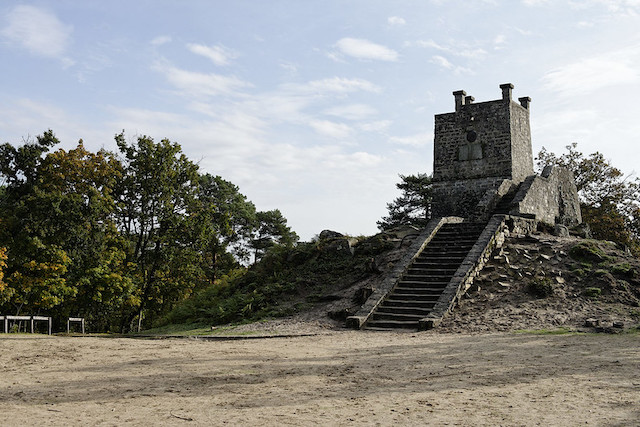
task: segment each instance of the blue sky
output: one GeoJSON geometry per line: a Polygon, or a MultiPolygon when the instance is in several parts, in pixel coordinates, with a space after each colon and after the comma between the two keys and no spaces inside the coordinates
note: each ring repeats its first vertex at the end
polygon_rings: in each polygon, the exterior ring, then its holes
{"type": "Polygon", "coordinates": [[[51,127],[62,142],[62,148],[73,148],[81,137],[88,149],[117,149],[112,136],[124,129],[128,139],[140,134],[179,142],[188,156],[199,162],[202,171],[217,174],[235,183],[261,210],[279,208],[305,241],[326,228],[353,235],[376,233],[376,220],[386,213],[386,204],[397,196],[398,175],[432,171],[433,115],[453,110],[453,91],[463,89],[480,101],[499,99],[501,83],[514,83],[514,97],[530,96],[534,155],[542,147],[560,153],[572,141],[585,153],[600,151],[626,173],[638,172],[640,123],[640,0],[459,0],[231,1],[158,0],[58,1],[5,1],[0,4],[0,142],[18,143],[51,127]]]}

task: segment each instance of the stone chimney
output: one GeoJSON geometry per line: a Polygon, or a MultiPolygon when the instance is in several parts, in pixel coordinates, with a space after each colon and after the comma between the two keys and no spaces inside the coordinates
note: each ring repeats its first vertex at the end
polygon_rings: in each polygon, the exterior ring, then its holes
{"type": "Polygon", "coordinates": [[[529,109],[529,105],[531,101],[531,98],[529,97],[522,97],[518,99],[521,105],[521,106],[528,110],[529,109]]]}
{"type": "Polygon", "coordinates": [[[505,84],[501,84],[500,87],[502,90],[502,99],[506,101],[511,101],[512,97],[512,91],[514,87],[512,83],[507,83],[505,84]]]}
{"type": "Polygon", "coordinates": [[[453,93],[455,100],[455,110],[456,112],[460,110],[461,106],[465,105],[465,100],[466,92],[463,90],[459,90],[454,92],[453,93]]]}

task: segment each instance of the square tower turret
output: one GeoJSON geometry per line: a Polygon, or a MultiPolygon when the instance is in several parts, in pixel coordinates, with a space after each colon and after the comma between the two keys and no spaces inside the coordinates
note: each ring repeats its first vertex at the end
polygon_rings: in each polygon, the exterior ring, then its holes
{"type": "Polygon", "coordinates": [[[474,104],[474,98],[461,90],[453,93],[455,101],[455,112],[435,115],[434,163],[433,179],[434,185],[433,216],[471,216],[475,207],[486,192],[497,188],[506,179],[517,185],[533,173],[533,162],[529,116],[529,105],[531,100],[527,97],[519,98],[519,104],[512,100],[513,84],[501,84],[502,99],[474,104]]]}

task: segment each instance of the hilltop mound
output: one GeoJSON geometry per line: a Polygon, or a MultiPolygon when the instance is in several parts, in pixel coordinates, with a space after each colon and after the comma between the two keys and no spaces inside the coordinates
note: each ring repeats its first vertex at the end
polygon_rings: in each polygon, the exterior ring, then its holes
{"type": "Polygon", "coordinates": [[[629,327],[640,323],[640,260],[617,248],[613,243],[572,237],[558,238],[544,233],[519,239],[510,238],[495,254],[476,279],[470,291],[453,313],[444,319],[439,329],[446,332],[497,331],[509,331],[521,329],[550,329],[559,328],[580,329],[588,322],[602,330],[612,330],[613,325],[629,327]]]}
{"type": "MultiPolygon", "coordinates": [[[[619,331],[618,326],[631,327],[640,324],[640,260],[616,247],[613,243],[572,237],[556,237],[549,234],[540,233],[522,238],[509,238],[493,255],[459,305],[443,321],[436,332],[457,332],[510,331],[522,329],[582,329],[588,320],[602,330],[619,331]]],[[[219,325],[229,322],[260,322],[233,327],[235,332],[303,333],[344,328],[344,319],[355,312],[404,254],[417,234],[415,229],[404,227],[366,238],[352,238],[332,232],[323,232],[315,242],[302,244],[294,249],[272,253],[241,277],[194,299],[175,313],[171,323],[192,322],[219,325]]]]}

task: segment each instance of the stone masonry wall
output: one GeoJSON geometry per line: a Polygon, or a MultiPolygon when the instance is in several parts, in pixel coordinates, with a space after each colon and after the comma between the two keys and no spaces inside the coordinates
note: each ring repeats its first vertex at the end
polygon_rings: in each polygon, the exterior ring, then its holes
{"type": "Polygon", "coordinates": [[[461,106],[459,112],[435,115],[434,166],[434,181],[447,181],[491,177],[511,178],[511,144],[510,113],[509,104],[501,100],[461,106]]]}
{"type": "Polygon", "coordinates": [[[551,224],[562,224],[568,226],[574,226],[582,222],[579,200],[573,174],[566,168],[555,166],[548,166],[543,172],[541,176],[529,176],[514,199],[515,208],[509,213],[535,215],[536,220],[551,224]]]}
{"type": "Polygon", "coordinates": [[[528,176],[534,174],[530,125],[529,116],[529,110],[518,104],[511,102],[510,107],[511,138],[512,144],[511,159],[512,163],[511,168],[512,174],[511,179],[517,183],[521,182],[528,176]]]}
{"type": "Polygon", "coordinates": [[[433,200],[432,213],[434,217],[443,216],[458,216],[467,217],[471,215],[488,190],[496,190],[505,179],[517,184],[533,173],[533,162],[529,116],[529,98],[520,98],[520,104],[513,102],[511,96],[512,84],[500,85],[503,95],[502,99],[474,104],[472,98],[462,91],[454,92],[455,100],[455,112],[435,115],[433,191],[433,200]]]}
{"type": "Polygon", "coordinates": [[[499,178],[484,178],[443,182],[437,182],[432,185],[433,198],[434,202],[432,206],[432,215],[434,218],[447,216],[455,216],[468,217],[476,208],[478,204],[489,190],[496,190],[504,180],[499,178]]]}

